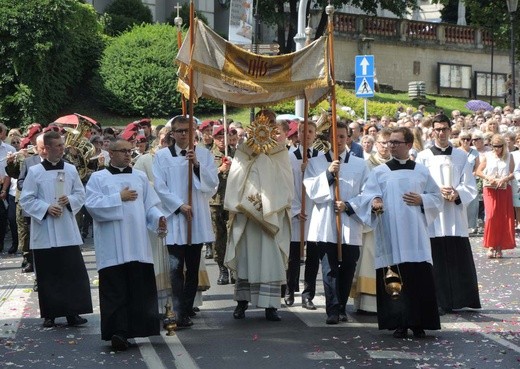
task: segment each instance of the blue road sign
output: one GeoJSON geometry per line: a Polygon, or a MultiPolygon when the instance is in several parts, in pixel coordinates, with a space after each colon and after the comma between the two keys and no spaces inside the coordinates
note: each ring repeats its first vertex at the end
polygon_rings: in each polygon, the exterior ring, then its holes
{"type": "Polygon", "coordinates": [[[374,75],[374,56],[372,55],[357,55],[355,58],[355,73],[356,77],[373,77],[374,75]]]}
{"type": "Polygon", "coordinates": [[[356,77],[355,83],[355,87],[356,97],[366,98],[369,97],[373,97],[374,95],[374,78],[375,77],[372,76],[368,77],[356,77]]]}

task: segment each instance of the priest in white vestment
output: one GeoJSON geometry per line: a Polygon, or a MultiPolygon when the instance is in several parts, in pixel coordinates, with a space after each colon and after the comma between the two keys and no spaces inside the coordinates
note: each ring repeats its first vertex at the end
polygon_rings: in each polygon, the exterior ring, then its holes
{"type": "Polygon", "coordinates": [[[172,128],[174,143],[156,152],[153,162],[154,187],[161,200],[163,210],[167,218],[168,230],[166,241],[169,254],[173,309],[177,317],[177,326],[183,328],[193,325],[189,315],[193,312],[194,299],[197,292],[199,267],[202,247],[203,243],[212,243],[215,239],[212,225],[209,202],[212,196],[216,193],[219,182],[213,156],[208,149],[198,146],[190,151],[189,144],[189,119],[184,116],[178,116],[173,119],[172,128]],[[188,200],[188,175],[192,180],[192,187],[191,191],[192,201],[190,206],[188,200]],[[191,243],[188,245],[188,221],[191,221],[191,243]],[[189,173],[189,161],[193,163],[191,173],[189,173]]]}
{"type": "Polygon", "coordinates": [[[377,288],[377,309],[379,329],[393,329],[395,338],[404,338],[408,336],[408,329],[412,330],[415,337],[421,338],[425,336],[425,329],[432,330],[440,329],[440,322],[436,302],[431,251],[427,228],[438,216],[442,200],[439,188],[425,167],[410,160],[408,153],[413,143],[413,135],[408,128],[400,127],[393,130],[389,142],[393,159],[373,169],[365,185],[363,194],[356,205],[357,212],[366,224],[374,228],[376,242],[375,261],[377,288]],[[393,272],[399,274],[402,284],[399,298],[392,298],[385,290],[387,267],[392,267],[393,272]]]}
{"type": "Polygon", "coordinates": [[[346,306],[362,243],[362,236],[363,224],[356,215],[355,211],[349,203],[359,195],[368,175],[368,167],[362,158],[354,156],[352,152],[347,151],[347,142],[352,134],[346,123],[338,121],[336,131],[336,148],[339,159],[334,161],[331,150],[324,155],[310,159],[305,172],[303,183],[306,189],[307,194],[314,204],[309,227],[308,241],[317,242],[319,247],[326,302],[326,324],[337,324],[341,321],[347,321],[346,306]],[[343,261],[339,262],[338,247],[338,235],[337,216],[341,217],[339,234],[343,261]],[[338,186],[339,197],[336,199],[336,186],[338,186]]]}
{"type": "Polygon", "coordinates": [[[469,308],[481,308],[476,270],[468,234],[467,207],[477,195],[476,180],[472,173],[474,167],[469,163],[467,153],[450,145],[449,140],[451,130],[449,117],[441,114],[434,117],[433,126],[434,146],[419,153],[416,160],[427,167],[440,188],[443,195],[442,208],[438,218],[429,226],[428,231],[431,242],[435,279],[439,309],[440,314],[449,313],[454,309],[469,308]]]}
{"type": "MultiPolygon", "coordinates": [[[[253,305],[264,308],[266,320],[277,321],[281,319],[277,311],[281,304],[281,285],[286,282],[286,268],[291,234],[290,217],[291,202],[293,195],[293,178],[287,150],[284,143],[279,142],[264,151],[256,152],[246,143],[241,144],[237,149],[229,172],[224,203],[224,208],[230,212],[230,227],[225,259],[225,263],[237,276],[234,298],[238,303],[233,315],[235,319],[243,319],[249,302],[253,305]]],[[[274,112],[263,110],[257,113],[257,120],[252,124],[253,128],[249,135],[250,140],[255,140],[255,129],[270,132],[278,129],[274,127],[275,117],[274,112]],[[256,122],[262,120],[262,125],[256,122]]]]}
{"type": "Polygon", "coordinates": [[[56,131],[49,131],[42,136],[48,157],[41,163],[30,167],[24,182],[23,189],[19,200],[23,210],[31,216],[30,247],[34,255],[34,262],[37,275],[38,296],[41,316],[44,320],[43,327],[51,327],[55,325],[55,318],[65,316],[68,324],[72,326],[84,324],[88,321],[78,315],[92,312],[92,305],[89,279],[79,245],[83,243],[75,217],[85,201],[85,191],[75,167],[63,161],[64,145],[62,137],[56,131]]]}
{"type": "Polygon", "coordinates": [[[86,187],[87,194],[86,207],[94,220],[94,240],[99,283],[101,326],[101,335],[103,340],[110,340],[114,351],[125,351],[129,346],[128,338],[145,337],[159,334],[160,324],[152,251],[147,229],[157,232],[160,228],[159,219],[164,216],[159,208],[160,200],[143,172],[130,167],[132,144],[126,140],[120,139],[111,143],[109,148],[110,162],[108,167],[91,175],[86,187]]]}

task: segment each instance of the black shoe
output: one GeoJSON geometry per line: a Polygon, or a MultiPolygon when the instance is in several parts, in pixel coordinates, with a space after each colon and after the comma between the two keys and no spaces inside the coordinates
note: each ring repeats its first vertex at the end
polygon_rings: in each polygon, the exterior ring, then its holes
{"type": "Polygon", "coordinates": [[[193,312],[197,312],[195,313],[200,312],[200,309],[198,307],[193,307],[192,311],[193,309],[193,312]]]}
{"type": "Polygon", "coordinates": [[[347,313],[340,313],[339,316],[339,321],[342,322],[348,322],[348,318],[346,314],[347,313]]]}
{"type": "Polygon", "coordinates": [[[188,317],[186,317],[181,319],[176,323],[176,324],[178,328],[184,328],[191,327],[193,324],[192,320],[188,317]]]}
{"type": "Polygon", "coordinates": [[[88,232],[82,232],[81,235],[82,238],[85,239],[88,237],[88,232]]]}
{"type": "Polygon", "coordinates": [[[284,296],[284,301],[287,306],[292,306],[294,303],[294,293],[287,293],[285,297],[284,296]]]}
{"type": "Polygon", "coordinates": [[[36,280],[35,278],[33,285],[33,292],[37,292],[38,290],[37,278],[36,280]]]}
{"type": "Polygon", "coordinates": [[[9,247],[8,254],[15,254],[18,250],[18,246],[14,247],[16,246],[12,246],[10,249],[9,247]]]}
{"type": "Polygon", "coordinates": [[[406,328],[398,328],[394,331],[393,336],[395,338],[407,338],[408,334],[408,329],[406,328]]]}
{"type": "Polygon", "coordinates": [[[271,321],[281,321],[281,318],[279,314],[278,313],[276,308],[266,308],[265,310],[265,314],[266,320],[271,321]]]}
{"type": "Polygon", "coordinates": [[[191,318],[195,317],[196,315],[197,317],[197,314],[194,308],[189,312],[188,316],[191,318]]]}
{"type": "Polygon", "coordinates": [[[114,334],[111,338],[111,346],[114,351],[126,351],[130,346],[129,342],[128,341],[125,336],[114,334]]]}
{"type": "Polygon", "coordinates": [[[48,328],[54,327],[55,325],[55,319],[53,318],[44,318],[43,327],[48,328]]]}
{"type": "Polygon", "coordinates": [[[303,299],[302,302],[302,307],[309,310],[315,310],[317,309],[315,305],[313,304],[312,300],[308,299],[303,299]]]}
{"type": "Polygon", "coordinates": [[[331,325],[338,324],[339,322],[339,315],[337,314],[332,314],[328,316],[327,315],[326,324],[331,325]]]}
{"type": "Polygon", "coordinates": [[[77,326],[82,325],[88,322],[88,320],[76,314],[77,315],[70,315],[66,317],[67,323],[70,326],[77,326]]]}
{"type": "Polygon", "coordinates": [[[205,260],[206,259],[213,259],[213,250],[211,245],[210,244],[206,244],[205,260]]]}
{"type": "Polygon", "coordinates": [[[234,271],[230,271],[230,282],[231,284],[235,284],[236,282],[235,272],[234,271]]]}
{"type": "Polygon", "coordinates": [[[412,328],[413,334],[414,337],[419,338],[425,338],[426,336],[424,329],[420,328],[412,328]]]}
{"type": "Polygon", "coordinates": [[[27,263],[26,268],[25,266],[22,270],[22,273],[30,273],[34,272],[34,268],[32,263],[27,263]]]}
{"type": "Polygon", "coordinates": [[[22,269],[26,267],[28,263],[27,257],[25,256],[23,256],[23,258],[21,266],[22,269]]]}
{"type": "Polygon", "coordinates": [[[220,274],[219,275],[217,282],[218,285],[225,285],[229,284],[229,274],[228,269],[224,266],[220,266],[219,269],[220,274]]]}
{"type": "Polygon", "coordinates": [[[236,319],[244,319],[245,317],[245,311],[247,310],[248,306],[248,301],[238,301],[238,303],[234,311],[233,316],[236,319]]]}

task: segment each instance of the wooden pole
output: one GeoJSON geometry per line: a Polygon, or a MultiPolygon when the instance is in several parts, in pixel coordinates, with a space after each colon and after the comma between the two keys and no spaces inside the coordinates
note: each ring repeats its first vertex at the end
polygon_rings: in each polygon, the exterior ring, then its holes
{"type": "MultiPolygon", "coordinates": [[[[193,102],[194,98],[193,75],[193,69],[190,65],[189,75],[189,129],[188,133],[189,143],[189,150],[193,151],[194,147],[194,111],[193,102]]],[[[190,34],[190,64],[193,55],[194,39],[194,30],[195,26],[194,17],[194,4],[192,0],[190,2],[190,28],[189,26],[190,34]]],[[[193,160],[189,160],[188,167],[188,203],[191,209],[193,200],[192,196],[193,178],[193,160]]],[[[187,220],[187,245],[191,245],[192,241],[192,220],[194,212],[191,210],[191,215],[187,220]]]]}
{"type": "MultiPolygon", "coordinates": [[[[330,5],[330,0],[329,4],[326,8],[326,12],[328,16],[328,40],[329,62],[329,69],[331,84],[331,97],[330,101],[331,109],[332,144],[333,156],[333,160],[338,160],[337,136],[336,117],[336,101],[335,88],[334,65],[334,56],[333,33],[334,30],[333,25],[333,20],[334,6],[330,5]]],[[[342,262],[342,231],[341,214],[336,211],[337,244],[338,262],[342,262]]],[[[335,201],[340,201],[339,186],[339,176],[335,176],[335,201]]]]}

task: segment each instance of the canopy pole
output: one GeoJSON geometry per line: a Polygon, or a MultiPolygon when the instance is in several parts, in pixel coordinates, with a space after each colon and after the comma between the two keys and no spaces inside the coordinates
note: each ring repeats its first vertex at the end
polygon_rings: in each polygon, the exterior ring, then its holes
{"type": "Polygon", "coordinates": [[[307,98],[304,98],[304,123],[303,134],[302,141],[304,142],[299,145],[302,147],[302,164],[301,169],[302,173],[301,196],[300,224],[300,260],[304,262],[306,236],[305,238],[305,227],[308,215],[306,212],[306,190],[303,181],[305,169],[307,165],[308,161],[308,154],[307,156],[308,148],[308,113],[309,107],[307,98]]]}
{"type": "MultiPolygon", "coordinates": [[[[188,133],[189,145],[188,147],[190,151],[194,151],[194,111],[193,102],[194,98],[193,83],[193,79],[194,75],[192,66],[189,70],[189,129],[188,133]]],[[[193,161],[191,158],[188,163],[188,204],[190,207],[191,216],[187,217],[187,245],[192,245],[192,220],[194,212],[191,209],[193,201],[192,195],[193,179],[193,161]]],[[[190,35],[190,61],[193,55],[194,33],[195,24],[194,23],[194,5],[193,0],[190,0],[190,25],[189,29],[190,35]]]]}
{"type": "Polygon", "coordinates": [[[223,101],[223,116],[224,136],[224,141],[225,147],[224,154],[227,159],[228,156],[228,133],[227,114],[227,108],[226,103],[227,102],[223,101]]]}
{"type": "MultiPolygon", "coordinates": [[[[174,24],[176,25],[177,29],[177,41],[179,51],[182,46],[182,25],[183,21],[182,18],[179,13],[182,8],[182,6],[177,3],[178,4],[174,7],[177,11],[177,15],[174,19],[174,24]]],[[[181,95],[182,115],[186,116],[187,112],[186,101],[185,97],[182,93],[181,95]]]]}

